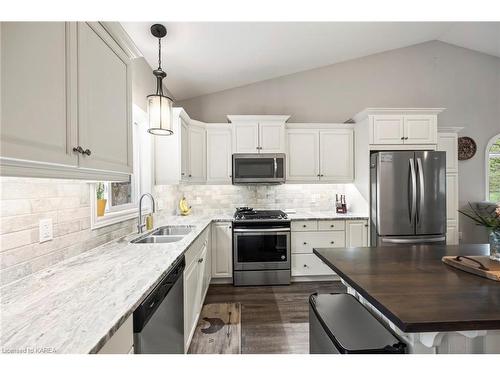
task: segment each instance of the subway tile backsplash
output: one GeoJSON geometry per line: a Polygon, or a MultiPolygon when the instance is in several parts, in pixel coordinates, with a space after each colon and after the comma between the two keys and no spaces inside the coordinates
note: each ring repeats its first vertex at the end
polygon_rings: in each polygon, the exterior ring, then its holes
{"type": "Polygon", "coordinates": [[[177,209],[177,203],[184,195],[192,208],[193,214],[232,213],[236,207],[249,206],[256,208],[285,209],[293,209],[305,211],[331,211],[335,209],[335,194],[345,194],[347,198],[348,208],[350,212],[363,213],[368,212],[368,205],[353,184],[285,184],[281,185],[156,185],[155,191],[160,209],[175,213],[177,209]]]}
{"type": "Polygon", "coordinates": [[[90,230],[90,184],[86,182],[69,180],[1,177],[0,182],[1,189],[0,200],[0,285],[4,285],[35,272],[46,268],[54,264],[132,232],[135,228],[135,221],[131,220],[94,230],[90,230]],[[39,244],[38,229],[39,219],[52,218],[53,226],[53,240],[39,244]]]}

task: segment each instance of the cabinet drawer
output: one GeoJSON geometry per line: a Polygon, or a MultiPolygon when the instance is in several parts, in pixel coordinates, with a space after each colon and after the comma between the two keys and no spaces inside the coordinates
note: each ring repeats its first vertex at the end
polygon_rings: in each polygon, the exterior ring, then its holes
{"type": "Polygon", "coordinates": [[[345,230],[345,221],[343,220],[322,220],[318,221],[318,230],[326,231],[330,230],[335,231],[341,231],[345,230]]]}
{"type": "Polygon", "coordinates": [[[322,232],[319,231],[315,232],[297,232],[291,234],[291,253],[312,253],[313,248],[330,247],[345,247],[345,235],[343,231],[336,231],[322,232]]]}
{"type": "Polygon", "coordinates": [[[317,230],[318,228],[318,222],[315,220],[305,220],[301,221],[292,221],[291,224],[291,230],[294,231],[310,231],[317,230]]]}
{"type": "Polygon", "coordinates": [[[185,252],[185,257],[186,269],[193,261],[193,260],[197,259],[203,247],[207,242],[208,244],[208,237],[209,231],[207,227],[200,235],[189,247],[185,252]]]}
{"type": "Polygon", "coordinates": [[[320,259],[314,254],[293,254],[291,259],[292,263],[291,276],[308,276],[331,275],[335,275],[335,273],[320,259]]]}

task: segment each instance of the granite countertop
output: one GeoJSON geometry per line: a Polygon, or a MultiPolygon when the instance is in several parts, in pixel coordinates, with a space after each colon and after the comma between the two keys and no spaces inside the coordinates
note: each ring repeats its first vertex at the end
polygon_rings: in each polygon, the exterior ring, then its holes
{"type": "MultiPolygon", "coordinates": [[[[157,220],[156,227],[164,225],[194,225],[193,230],[180,241],[174,243],[152,244],[131,244],[130,240],[137,238],[139,234],[134,233],[98,247],[17,281],[0,289],[1,303],[1,334],[0,338],[2,353],[40,351],[62,353],[95,353],[99,350],[168,271],[177,258],[182,255],[207,226],[213,221],[232,221],[232,214],[179,217],[175,216],[163,217],[157,220]]],[[[291,220],[334,219],[346,219],[367,218],[367,216],[340,215],[333,213],[299,213],[290,215],[291,220]]]]}
{"type": "Polygon", "coordinates": [[[337,214],[336,212],[318,211],[319,212],[298,211],[297,213],[289,214],[288,213],[288,217],[292,220],[355,220],[368,219],[368,215],[361,213],[351,213],[349,212],[345,214],[337,214]]]}

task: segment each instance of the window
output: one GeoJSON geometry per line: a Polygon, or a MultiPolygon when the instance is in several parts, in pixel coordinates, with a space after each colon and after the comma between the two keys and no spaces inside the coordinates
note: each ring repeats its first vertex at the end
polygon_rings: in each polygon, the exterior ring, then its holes
{"type": "MultiPolygon", "coordinates": [[[[91,186],[91,205],[92,209],[91,228],[95,229],[137,217],[138,203],[140,195],[146,192],[151,192],[152,182],[152,137],[147,131],[147,118],[146,113],[134,105],[133,108],[133,138],[134,142],[133,147],[133,174],[129,176],[129,180],[124,182],[105,182],[93,183],[91,186]],[[97,191],[99,187],[103,188],[102,199],[106,200],[104,215],[98,217],[97,198],[97,191]]],[[[149,212],[151,208],[149,200],[144,200],[143,212],[149,212]]]]}
{"type": "Polygon", "coordinates": [[[493,202],[500,202],[500,133],[490,140],[487,146],[486,151],[486,200],[493,202]]]}

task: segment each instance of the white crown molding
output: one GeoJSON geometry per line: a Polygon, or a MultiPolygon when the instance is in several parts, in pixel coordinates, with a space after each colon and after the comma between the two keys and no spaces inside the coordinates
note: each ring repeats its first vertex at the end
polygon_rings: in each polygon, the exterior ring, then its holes
{"type": "Polygon", "coordinates": [[[119,22],[99,22],[102,26],[120,46],[129,57],[133,59],[143,57],[142,53],[119,22]]]}
{"type": "Polygon", "coordinates": [[[419,115],[436,115],[444,111],[447,108],[367,108],[356,114],[353,118],[355,122],[359,122],[363,120],[367,117],[371,115],[402,115],[406,114],[419,115]]]}
{"type": "Polygon", "coordinates": [[[286,123],[286,129],[353,129],[355,124],[347,123],[286,123]]]}
{"type": "Polygon", "coordinates": [[[288,115],[227,115],[227,119],[232,123],[238,122],[261,121],[270,121],[285,122],[292,116],[288,115]]]}

